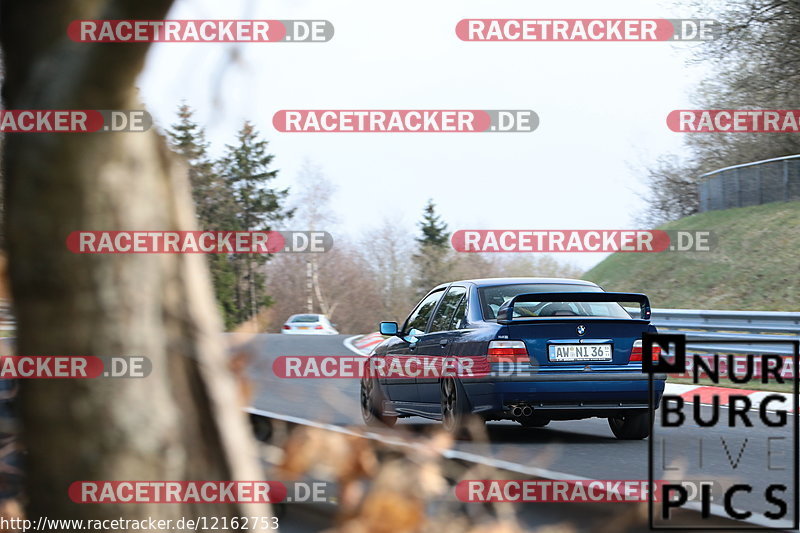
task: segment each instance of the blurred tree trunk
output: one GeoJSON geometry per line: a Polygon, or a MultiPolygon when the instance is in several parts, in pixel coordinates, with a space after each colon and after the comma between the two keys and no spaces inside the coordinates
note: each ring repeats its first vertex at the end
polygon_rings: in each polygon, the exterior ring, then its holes
{"type": "MultiPolygon", "coordinates": [[[[65,237],[73,230],[194,230],[194,218],[185,168],[178,164],[156,132],[139,133],[43,134],[9,134],[5,140],[6,241],[10,259],[10,276],[18,323],[19,354],[140,355],[150,358],[154,372],[146,379],[32,380],[23,383],[21,394],[23,439],[29,453],[27,464],[30,516],[86,518],[264,515],[269,508],[228,505],[73,505],[66,490],[76,480],[143,480],[258,479],[258,465],[233,378],[226,367],[220,335],[222,327],[214,304],[204,257],[197,255],[74,255],[66,250],[65,237]]],[[[0,3],[0,35],[4,64],[3,104],[10,109],[140,109],[135,83],[146,56],[148,44],[80,44],[67,40],[66,25],[74,19],[163,19],[173,0],[26,0],[0,3]]]]}

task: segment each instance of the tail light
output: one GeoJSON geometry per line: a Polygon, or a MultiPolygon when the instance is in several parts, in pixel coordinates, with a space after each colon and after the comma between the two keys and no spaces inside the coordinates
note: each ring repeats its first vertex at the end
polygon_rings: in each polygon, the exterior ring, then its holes
{"type": "Polygon", "coordinates": [[[488,358],[489,362],[497,363],[506,362],[525,362],[529,361],[526,345],[523,341],[515,340],[494,340],[489,343],[488,352],[488,358]]]}
{"type": "Polygon", "coordinates": [[[288,330],[292,328],[288,325],[283,325],[283,329],[286,330],[288,330]]]}
{"type": "Polygon", "coordinates": [[[316,325],[315,328],[316,330],[320,330],[324,328],[323,327],[322,325],[316,325]]]}
{"type": "MultiPolygon", "coordinates": [[[[631,362],[642,361],[643,350],[642,349],[642,341],[643,340],[639,339],[634,342],[629,361],[631,362]]],[[[652,345],[652,361],[658,361],[661,354],[661,348],[656,345],[652,345]]]]}

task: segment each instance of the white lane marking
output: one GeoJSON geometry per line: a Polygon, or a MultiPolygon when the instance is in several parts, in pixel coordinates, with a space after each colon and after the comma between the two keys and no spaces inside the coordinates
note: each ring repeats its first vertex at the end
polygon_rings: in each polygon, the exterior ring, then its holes
{"type": "Polygon", "coordinates": [[[695,389],[699,387],[696,385],[680,384],[667,382],[665,385],[665,393],[681,395],[695,389]]]}
{"type": "Polygon", "coordinates": [[[356,335],[345,339],[344,338],[343,345],[350,350],[358,355],[364,356],[368,356],[368,354],[355,347],[353,343],[355,339],[360,339],[364,335],[356,335]]]}

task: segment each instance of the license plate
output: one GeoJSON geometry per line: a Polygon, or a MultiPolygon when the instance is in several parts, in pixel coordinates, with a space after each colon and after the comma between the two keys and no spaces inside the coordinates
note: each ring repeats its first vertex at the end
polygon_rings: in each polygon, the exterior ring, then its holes
{"type": "Polygon", "coordinates": [[[585,361],[610,361],[612,358],[611,344],[561,344],[557,345],[551,344],[549,347],[549,360],[560,362],[585,361]]]}
{"type": "Polygon", "coordinates": [[[299,328],[298,326],[298,329],[305,330],[307,330],[311,328],[309,327],[300,326],[299,328]]]}

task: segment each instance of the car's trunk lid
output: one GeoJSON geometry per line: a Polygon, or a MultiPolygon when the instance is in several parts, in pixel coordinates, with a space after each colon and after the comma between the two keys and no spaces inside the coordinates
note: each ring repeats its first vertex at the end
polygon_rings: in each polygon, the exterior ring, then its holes
{"type": "Polygon", "coordinates": [[[504,304],[498,312],[498,323],[506,325],[502,332],[506,338],[525,342],[531,364],[541,369],[562,370],[611,369],[623,365],[628,365],[634,341],[642,338],[642,334],[650,329],[650,305],[646,296],[632,293],[584,292],[565,293],[532,293],[516,296],[504,304]],[[554,310],[561,313],[586,311],[586,316],[524,316],[528,313],[547,310],[548,303],[555,305],[554,310]],[[630,317],[617,306],[603,308],[605,304],[627,305],[629,302],[639,306],[639,317],[630,317]],[[608,308],[612,313],[625,316],[593,316],[593,314],[602,314],[608,308]],[[532,307],[524,307],[533,303],[532,307]]]}
{"type": "Polygon", "coordinates": [[[511,339],[525,342],[531,363],[539,367],[557,367],[567,369],[575,367],[582,369],[586,366],[598,367],[628,364],[634,341],[642,338],[642,333],[649,330],[649,321],[634,319],[602,319],[583,317],[565,319],[544,319],[513,324],[506,326],[504,333],[511,339]]]}

